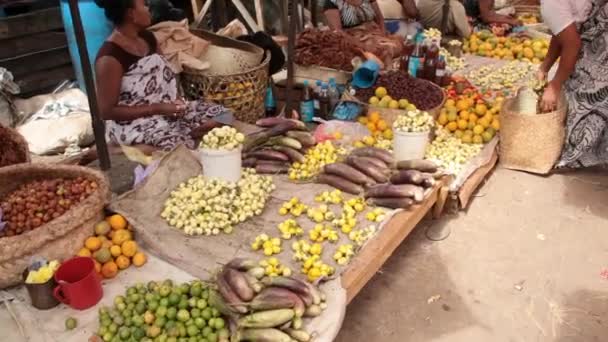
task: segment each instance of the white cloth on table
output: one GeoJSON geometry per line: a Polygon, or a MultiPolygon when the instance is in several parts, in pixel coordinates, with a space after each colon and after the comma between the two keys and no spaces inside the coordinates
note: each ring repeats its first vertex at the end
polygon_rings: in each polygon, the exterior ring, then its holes
{"type": "Polygon", "coordinates": [[[556,35],[562,32],[565,28],[574,23],[578,26],[586,20],[592,7],[592,0],[541,0],[541,13],[544,21],[548,26],[553,34],[556,35]]]}

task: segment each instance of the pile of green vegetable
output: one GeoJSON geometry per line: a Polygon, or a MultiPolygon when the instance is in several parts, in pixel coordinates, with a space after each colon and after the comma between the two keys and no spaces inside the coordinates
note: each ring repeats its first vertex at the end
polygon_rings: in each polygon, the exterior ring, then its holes
{"type": "Polygon", "coordinates": [[[196,280],[189,283],[175,284],[169,279],[162,282],[149,282],[147,286],[141,283],[127,289],[126,294],[114,297],[114,304],[112,308],[103,307],[99,309],[99,328],[96,335],[106,342],[133,341],[150,342],[154,341],[177,342],[181,341],[214,342],[229,342],[230,334],[225,320],[221,315],[220,311],[210,303],[213,291],[208,284],[196,280]]]}
{"type": "Polygon", "coordinates": [[[325,307],[325,296],[313,285],[293,277],[264,277],[264,271],[256,261],[244,259],[234,259],[219,272],[216,278],[216,282],[219,296],[212,290],[210,302],[221,312],[236,323],[231,341],[307,342],[311,340],[311,335],[303,329],[303,318],[319,316],[325,307]]]}
{"type": "Polygon", "coordinates": [[[306,149],[315,145],[315,139],[305,126],[303,122],[279,117],[274,117],[257,120],[256,125],[267,129],[250,135],[246,139],[243,148],[243,166],[248,167],[254,167],[258,173],[276,174],[281,173],[287,173],[291,163],[303,163],[305,158],[304,155],[306,149]]]}

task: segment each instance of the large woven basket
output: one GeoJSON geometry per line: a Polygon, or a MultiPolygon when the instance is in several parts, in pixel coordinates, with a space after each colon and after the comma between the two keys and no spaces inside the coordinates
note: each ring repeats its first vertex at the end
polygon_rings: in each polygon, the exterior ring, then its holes
{"type": "Polygon", "coordinates": [[[61,216],[35,229],[16,236],[0,238],[0,289],[19,284],[22,280],[21,275],[31,261],[31,257],[38,256],[51,260],[63,260],[75,255],[82,246],[86,238],[93,233],[95,224],[103,219],[103,208],[109,202],[110,196],[109,184],[105,176],[101,173],[92,169],[78,166],[37,164],[19,164],[0,169],[0,198],[17,189],[20,185],[36,180],[59,178],[69,178],[84,177],[97,181],[98,189],[83,201],[61,216]]]}
{"type": "Polygon", "coordinates": [[[565,132],[565,122],[567,111],[567,104],[563,96],[558,105],[558,109],[552,112],[537,115],[522,112],[522,108],[528,100],[519,96],[508,100],[504,104],[501,116],[500,146],[499,153],[501,163],[505,168],[541,174],[547,174],[554,166],[561,154],[564,142],[565,132]]]}
{"type": "Polygon", "coordinates": [[[267,53],[263,62],[257,66],[249,70],[242,72],[224,75],[209,75],[200,71],[184,68],[181,79],[181,83],[186,97],[191,100],[199,99],[220,104],[231,110],[234,114],[235,118],[241,121],[252,124],[264,116],[264,99],[268,82],[269,75],[268,68],[271,56],[267,53]]]}
{"type": "Polygon", "coordinates": [[[30,156],[28,144],[24,137],[15,130],[11,128],[0,125],[0,167],[8,166],[10,165],[30,162],[30,156]]]}
{"type": "Polygon", "coordinates": [[[210,68],[199,72],[203,74],[210,75],[228,75],[247,71],[260,65],[264,58],[264,49],[250,43],[234,39],[203,30],[191,29],[191,33],[211,43],[202,59],[210,62],[210,68]]]}

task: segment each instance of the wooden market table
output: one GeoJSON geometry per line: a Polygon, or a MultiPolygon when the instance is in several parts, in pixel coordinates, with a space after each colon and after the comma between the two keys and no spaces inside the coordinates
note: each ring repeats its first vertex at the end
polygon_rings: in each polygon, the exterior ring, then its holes
{"type": "Polygon", "coordinates": [[[443,206],[447,192],[447,188],[448,178],[444,178],[435,185],[423,202],[407,210],[402,211],[394,215],[379,232],[374,238],[370,240],[358,254],[353,259],[341,275],[342,287],[347,291],[347,301],[349,304],[352,300],[382,266],[385,262],[425,216],[432,211],[434,205],[443,206]]]}

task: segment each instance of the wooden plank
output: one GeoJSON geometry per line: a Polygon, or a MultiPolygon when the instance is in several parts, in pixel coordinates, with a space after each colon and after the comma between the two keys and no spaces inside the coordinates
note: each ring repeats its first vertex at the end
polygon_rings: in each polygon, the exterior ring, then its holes
{"type": "Polygon", "coordinates": [[[246,8],[242,3],[240,0],[231,0],[234,5],[242,16],[245,21],[249,26],[253,32],[255,32],[260,31],[260,30],[255,21],[251,16],[246,8]]]}
{"type": "Polygon", "coordinates": [[[260,30],[264,31],[265,29],[264,19],[263,14],[263,5],[261,0],[254,0],[254,4],[256,15],[257,24],[260,30]]]}
{"type": "Polygon", "coordinates": [[[365,246],[353,260],[342,275],[342,287],[346,289],[347,293],[347,300],[350,304],[352,300],[375,274],[395,250],[425,216],[430,210],[437,200],[439,189],[446,184],[441,180],[433,189],[427,198],[419,205],[413,207],[407,211],[403,211],[397,214],[390,219],[376,237],[369,241],[365,246]]]}
{"type": "Polygon", "coordinates": [[[0,40],[29,35],[42,32],[64,28],[63,27],[62,19],[59,7],[37,11],[26,14],[9,17],[0,19],[0,40]]]}
{"type": "Polygon", "coordinates": [[[461,209],[466,209],[470,201],[473,194],[492,171],[497,163],[498,158],[497,149],[494,149],[492,156],[489,162],[476,170],[464,183],[458,192],[458,198],[461,209]]]}
{"type": "Polygon", "coordinates": [[[195,17],[194,23],[194,27],[199,27],[200,23],[203,19],[205,15],[209,9],[213,1],[214,0],[207,0],[204,4],[200,12],[195,12],[193,13],[197,13],[195,17]]]}
{"type": "Polygon", "coordinates": [[[42,50],[47,50],[55,48],[67,46],[67,38],[64,32],[56,32],[50,31],[26,36],[13,38],[1,41],[0,42],[1,49],[0,50],[0,59],[8,58],[27,54],[42,50]]]}
{"type": "Polygon", "coordinates": [[[65,45],[64,47],[47,50],[11,58],[0,60],[0,67],[4,67],[12,73],[15,78],[18,78],[28,74],[70,64],[71,60],[68,48],[65,45]]]}
{"type": "Polygon", "coordinates": [[[25,95],[33,95],[37,92],[43,89],[47,89],[56,85],[63,80],[68,79],[72,80],[75,79],[75,73],[71,64],[49,70],[31,74],[15,80],[21,89],[21,93],[25,95]]]}

